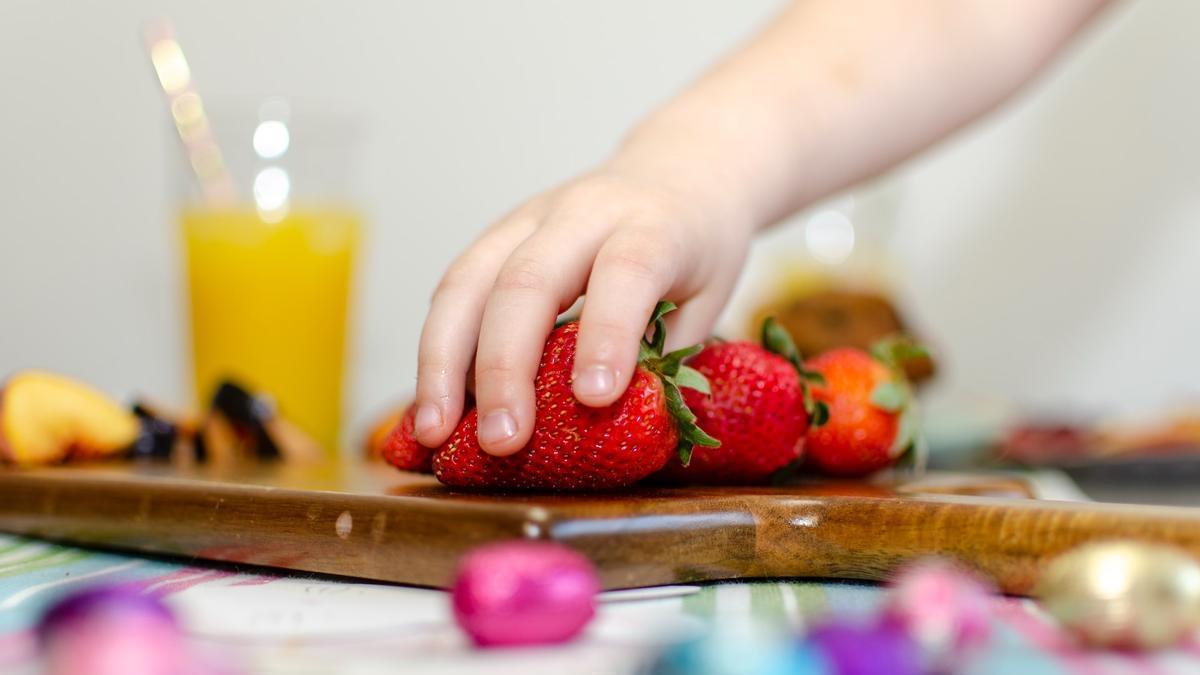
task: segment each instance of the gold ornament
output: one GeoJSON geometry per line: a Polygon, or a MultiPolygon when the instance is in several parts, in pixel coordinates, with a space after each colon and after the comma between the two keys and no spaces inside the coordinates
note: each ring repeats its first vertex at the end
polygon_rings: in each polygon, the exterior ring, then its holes
{"type": "Polygon", "coordinates": [[[1044,572],[1035,590],[1045,609],[1083,642],[1092,646],[1131,649],[1153,649],[1172,645],[1200,624],[1200,564],[1178,548],[1132,541],[1113,541],[1085,545],[1056,558],[1044,572]]]}

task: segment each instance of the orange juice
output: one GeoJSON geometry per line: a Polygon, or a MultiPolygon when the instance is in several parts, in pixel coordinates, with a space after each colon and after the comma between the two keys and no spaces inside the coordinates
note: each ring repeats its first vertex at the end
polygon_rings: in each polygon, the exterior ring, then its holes
{"type": "Polygon", "coordinates": [[[219,380],[229,378],[274,398],[280,412],[332,452],[337,449],[345,362],[348,305],[355,252],[362,227],[356,212],[343,208],[310,208],[295,205],[277,222],[265,222],[253,206],[222,208],[199,206],[186,209],[182,216],[189,288],[194,386],[198,404],[206,406],[219,380]]]}

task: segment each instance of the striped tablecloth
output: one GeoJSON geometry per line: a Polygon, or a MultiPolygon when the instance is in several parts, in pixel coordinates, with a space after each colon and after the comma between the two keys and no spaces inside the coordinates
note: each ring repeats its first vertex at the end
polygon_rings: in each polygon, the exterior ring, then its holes
{"type": "MultiPolygon", "coordinates": [[[[249,673],[449,673],[485,671],[491,673],[630,673],[660,646],[712,623],[715,630],[734,630],[748,623],[765,622],[801,629],[828,614],[850,615],[871,613],[883,597],[883,589],[871,584],[796,580],[672,587],[605,594],[599,617],[581,640],[564,647],[480,652],[471,648],[451,623],[446,594],[432,590],[299,576],[278,576],[261,572],[99,552],[0,535],[0,673],[38,673],[37,655],[32,630],[42,609],[57,597],[94,583],[133,583],[148,593],[159,594],[178,611],[198,648],[222,653],[249,673]]],[[[1200,673],[1200,648],[1194,645],[1146,656],[1083,651],[1072,646],[1029,601],[999,597],[994,600],[995,637],[989,649],[964,672],[1032,675],[1135,673],[1164,674],[1200,673]]]]}

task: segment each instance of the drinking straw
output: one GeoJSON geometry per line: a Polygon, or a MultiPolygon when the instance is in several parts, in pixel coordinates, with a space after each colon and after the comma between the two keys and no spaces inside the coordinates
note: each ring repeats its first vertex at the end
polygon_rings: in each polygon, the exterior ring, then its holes
{"type": "Polygon", "coordinates": [[[170,22],[160,20],[149,23],[144,32],[144,41],[153,67],[166,99],[169,111],[190,166],[207,203],[216,205],[229,204],[235,200],[235,188],[223,155],[213,133],[201,98],[196,88],[186,59],[170,22]]]}

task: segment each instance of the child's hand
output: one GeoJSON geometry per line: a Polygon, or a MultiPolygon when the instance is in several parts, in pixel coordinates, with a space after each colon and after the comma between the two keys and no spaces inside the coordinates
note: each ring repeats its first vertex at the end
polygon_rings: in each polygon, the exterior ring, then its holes
{"type": "Polygon", "coordinates": [[[1026,80],[1108,0],[995,2],[810,0],[791,4],[760,35],[638,126],[609,165],[532,200],[492,227],[451,266],[435,293],[420,344],[415,435],[426,446],[441,445],[462,415],[466,377],[474,356],[480,446],[495,455],[516,452],[529,440],[534,417],[533,383],[544,342],[558,314],[586,291],[575,367],[574,392],[583,404],[603,407],[620,396],[633,374],[640,340],[655,302],[665,297],[683,308],[671,317],[670,343],[676,346],[704,339],[740,272],[750,234],[815,200],[882,171],[988,110],[1026,80]]]}
{"type": "Polygon", "coordinates": [[[610,404],[623,393],[636,367],[639,345],[656,302],[666,297],[680,305],[668,333],[673,346],[703,341],[727,299],[743,264],[751,227],[729,222],[728,211],[704,190],[649,179],[644,172],[610,165],[533,199],[492,226],[450,266],[435,292],[420,341],[415,432],[422,445],[437,447],[451,434],[463,411],[465,382],[473,365],[481,447],[494,455],[510,454],[522,448],[530,437],[534,421],[534,381],[545,340],[559,315],[585,293],[574,375],[574,393],[583,404],[600,407],[610,404]]]}

